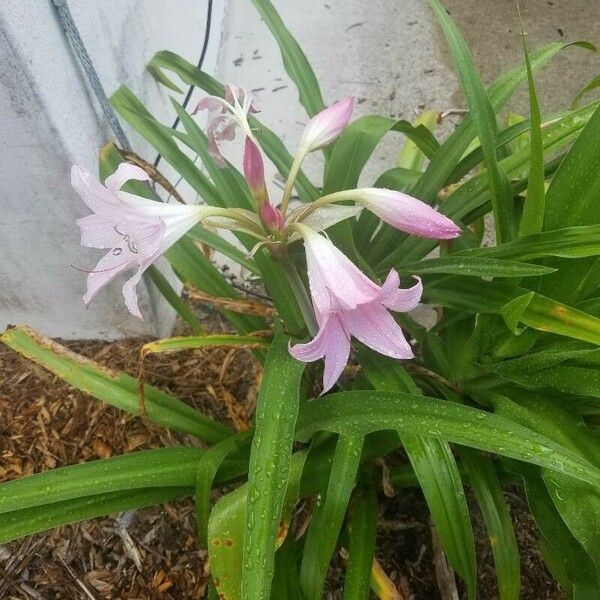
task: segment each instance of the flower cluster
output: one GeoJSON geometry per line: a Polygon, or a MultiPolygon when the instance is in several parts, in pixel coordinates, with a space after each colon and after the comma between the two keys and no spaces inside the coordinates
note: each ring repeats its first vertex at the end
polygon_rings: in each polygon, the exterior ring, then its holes
{"type": "Polygon", "coordinates": [[[353,337],[381,354],[398,359],[410,359],[413,355],[411,347],[391,312],[405,312],[414,309],[421,297],[422,285],[418,277],[411,287],[402,289],[397,271],[391,270],[382,285],[371,280],[326,237],[323,230],[366,209],[393,227],[416,236],[439,239],[450,239],[460,235],[460,228],[452,221],[420,200],[394,190],[367,188],[339,191],[293,209],[288,208],[296,178],[307,155],[333,142],[348,124],[354,107],[354,98],[347,97],[325,109],[310,120],[303,133],[279,206],[271,203],[266,187],[262,154],[248,121],[248,114],[254,111],[250,95],[235,85],[225,87],[224,98],[210,96],[201,100],[194,112],[207,108],[210,112],[207,128],[210,154],[221,168],[227,165],[219,149],[219,142],[234,139],[236,128],[240,128],[245,137],[243,172],[256,204],[256,212],[210,208],[204,206],[164,204],[127,193],[120,188],[129,179],[145,180],[149,177],[137,166],[122,164],[103,186],[81,167],[72,167],[72,184],[94,214],[78,220],[84,245],[109,250],[88,277],[88,288],[84,300],[87,304],[99,289],[123,271],[134,268],[135,272],[123,287],[126,305],[132,314],[141,317],[137,302],[136,287],[144,270],[200,220],[217,226],[251,233],[279,257],[288,245],[302,239],[306,255],[307,277],[315,323],[313,340],[290,346],[290,353],[299,360],[309,362],[324,359],[323,392],[333,387],[347,364],[353,337]]]}

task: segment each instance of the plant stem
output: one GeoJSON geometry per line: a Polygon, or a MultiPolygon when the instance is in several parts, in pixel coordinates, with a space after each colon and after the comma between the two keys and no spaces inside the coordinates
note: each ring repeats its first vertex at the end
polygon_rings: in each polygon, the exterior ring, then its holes
{"type": "Polygon", "coordinates": [[[289,202],[295,181],[303,161],[306,156],[306,153],[298,153],[294,159],[286,182],[282,199],[279,209],[285,218],[288,208],[289,202]]]}
{"type": "Polygon", "coordinates": [[[295,296],[310,334],[314,336],[318,330],[318,326],[314,314],[311,301],[301,278],[295,266],[290,259],[284,248],[273,253],[281,265],[288,279],[291,288],[295,296]]]}

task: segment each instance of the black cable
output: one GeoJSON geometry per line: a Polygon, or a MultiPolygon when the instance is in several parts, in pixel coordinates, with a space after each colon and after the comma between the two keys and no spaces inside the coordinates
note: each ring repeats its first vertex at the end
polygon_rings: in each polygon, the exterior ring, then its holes
{"type": "MultiPolygon", "coordinates": [[[[208,0],[207,14],[205,32],[203,44],[199,60],[196,67],[201,70],[206,54],[210,36],[212,18],[213,0],[208,0]]],[[[192,84],[189,88],[182,105],[185,110],[189,102],[195,86],[192,84]]],[[[159,164],[162,157],[160,153],[158,153],[154,161],[154,167],[158,167],[159,164]]],[[[179,126],[180,119],[178,115],[171,128],[175,129],[179,126]]]]}

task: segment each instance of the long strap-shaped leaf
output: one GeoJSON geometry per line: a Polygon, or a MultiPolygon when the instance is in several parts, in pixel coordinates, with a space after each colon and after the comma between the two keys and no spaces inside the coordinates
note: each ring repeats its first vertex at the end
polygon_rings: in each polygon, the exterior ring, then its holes
{"type": "MultiPolygon", "coordinates": [[[[474,598],[477,572],[474,537],[467,504],[458,468],[448,443],[442,440],[428,437],[401,433],[400,437],[423,491],[435,525],[451,565],[467,583],[469,597],[474,598]]],[[[371,352],[366,351],[360,353],[360,360],[368,379],[375,389],[390,391],[404,391],[420,395],[420,390],[398,362],[378,356],[371,352]]]]}
{"type": "Polygon", "coordinates": [[[25,536],[44,531],[67,524],[93,518],[164,503],[190,494],[194,488],[186,487],[146,487],[136,489],[71,499],[46,506],[38,506],[5,514],[0,521],[0,543],[8,542],[25,536]]]}
{"type": "MultiPolygon", "coordinates": [[[[486,171],[482,171],[469,179],[446,198],[439,208],[440,211],[454,219],[467,224],[489,211],[490,193],[490,181],[486,171]]],[[[543,149],[546,156],[550,156],[573,141],[591,117],[597,105],[589,105],[554,122],[544,129],[542,136],[543,140],[543,149]]],[[[435,241],[409,237],[393,250],[381,261],[378,267],[391,266],[400,261],[416,260],[426,255],[436,245],[435,241]]],[[[502,160],[502,165],[512,178],[517,179],[512,185],[515,193],[526,189],[531,149],[527,146],[518,150],[502,160]],[[524,180],[517,180],[522,176],[524,180]]],[[[558,162],[551,160],[546,164],[546,177],[550,175],[558,166],[558,162]]]]}
{"type": "Polygon", "coordinates": [[[75,498],[146,487],[190,487],[194,482],[196,467],[204,452],[198,448],[182,448],[153,449],[56,469],[0,484],[0,514],[31,507],[42,506],[75,498]]]}
{"type": "Polygon", "coordinates": [[[277,532],[283,508],[293,443],[293,435],[298,409],[300,379],[305,365],[292,358],[288,351],[288,338],[282,334],[276,334],[268,352],[256,411],[255,428],[250,460],[244,538],[244,555],[242,577],[242,597],[246,600],[265,600],[269,598],[273,571],[277,532]]]}
{"type": "Polygon", "coordinates": [[[347,127],[341,135],[333,151],[325,176],[324,194],[346,189],[352,189],[356,187],[361,173],[365,165],[384,135],[390,131],[403,133],[416,144],[428,157],[432,156],[439,147],[437,140],[425,126],[421,125],[415,127],[410,122],[377,115],[367,115],[356,120],[347,127]]]}
{"type": "Polygon", "coordinates": [[[317,78],[301,47],[287,28],[270,0],[251,0],[279,46],[286,71],[298,89],[300,102],[311,118],[325,107],[317,78]]]}
{"type": "Polygon", "coordinates": [[[210,494],[213,488],[214,480],[222,464],[230,454],[248,444],[251,439],[253,431],[244,431],[222,441],[207,450],[197,463],[196,474],[196,487],[195,494],[197,527],[201,541],[207,546],[208,540],[208,524],[210,512],[210,494]]]}
{"type": "Polygon", "coordinates": [[[475,278],[454,276],[445,276],[438,278],[432,278],[425,287],[425,296],[427,300],[447,307],[470,312],[485,313],[500,313],[511,330],[517,332],[521,323],[538,330],[551,332],[600,345],[600,319],[589,314],[523,288],[497,281],[486,282],[475,278]]]}
{"type": "Polygon", "coordinates": [[[450,46],[450,50],[456,66],[484,154],[484,161],[489,175],[497,237],[499,241],[512,239],[514,226],[513,220],[513,203],[512,190],[507,175],[498,163],[497,144],[496,115],[485,89],[475,70],[471,54],[466,43],[454,23],[438,0],[430,0],[433,11],[439,22],[450,46]]]}
{"type": "Polygon", "coordinates": [[[334,453],[329,481],[325,495],[312,517],[307,534],[300,571],[300,586],[305,600],[319,600],[322,596],[327,570],[337,543],[360,462],[363,442],[363,437],[340,435],[334,453]]]}
{"type": "MultiPolygon", "coordinates": [[[[135,415],[140,415],[140,406],[138,394],[138,381],[129,375],[111,370],[69,350],[50,339],[46,338],[26,327],[10,328],[0,337],[0,341],[26,357],[41,365],[75,387],[109,404],[135,415]]],[[[173,430],[191,434],[211,444],[226,438],[232,433],[227,427],[203,415],[187,404],[149,385],[145,385],[146,416],[153,422],[173,430]]]]}
{"type": "Polygon", "coordinates": [[[349,520],[347,536],[349,540],[348,549],[349,554],[344,587],[344,600],[367,600],[369,596],[371,573],[375,549],[378,514],[377,496],[373,488],[361,488],[353,497],[350,520],[349,520]]]}
{"type": "Polygon", "coordinates": [[[522,42],[525,58],[529,91],[531,126],[531,155],[527,194],[519,229],[519,235],[524,236],[541,232],[543,227],[545,208],[545,180],[540,108],[537,97],[536,89],[524,32],[521,31],[522,42]]]}
{"type": "Polygon", "coordinates": [[[323,430],[350,435],[364,435],[376,431],[395,429],[401,432],[432,437],[468,446],[542,466],[596,486],[600,486],[600,470],[568,449],[533,431],[509,420],[481,410],[433,398],[412,394],[377,391],[352,391],[332,394],[318,401],[304,404],[299,414],[295,438],[305,441],[317,431],[323,430]]]}
{"type": "Polygon", "coordinates": [[[461,448],[460,453],[461,461],[466,469],[471,486],[477,498],[487,530],[494,559],[498,583],[500,600],[518,600],[520,595],[520,574],[519,551],[514,530],[506,501],[495,469],[490,460],[486,457],[469,448],[461,448]]]}

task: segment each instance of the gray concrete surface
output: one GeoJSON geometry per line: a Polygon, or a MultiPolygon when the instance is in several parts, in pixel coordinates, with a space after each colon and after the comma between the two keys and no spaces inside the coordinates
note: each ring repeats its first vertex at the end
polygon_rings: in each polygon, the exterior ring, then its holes
{"type": "MultiPolygon", "coordinates": [[[[305,51],[319,79],[326,103],[349,93],[360,99],[356,115],[376,113],[412,120],[422,110],[443,110],[464,107],[464,102],[443,36],[425,0],[301,0],[287,0],[276,4],[284,20],[305,51]]],[[[228,4],[218,65],[218,73],[224,81],[233,81],[255,90],[256,104],[262,111],[261,118],[283,136],[288,148],[294,149],[307,118],[297,101],[297,93],[284,71],[276,45],[250,3],[233,1],[228,4]]],[[[446,0],[446,5],[472,48],[476,63],[485,82],[489,83],[503,70],[522,60],[517,8],[514,0],[446,0]]],[[[596,0],[525,0],[520,5],[530,49],[552,41],[586,39],[600,45],[600,3],[596,0]]],[[[579,89],[600,72],[600,56],[580,49],[568,49],[537,77],[544,110],[568,107],[579,89]]],[[[399,134],[389,134],[365,170],[364,183],[372,182],[377,173],[393,164],[403,139],[399,134]]],[[[522,90],[511,105],[514,111],[527,112],[527,91],[522,90]]],[[[316,153],[308,169],[315,176],[319,176],[320,158],[316,153]]],[[[457,118],[447,118],[441,130],[447,132],[454,126],[457,118]]]]}
{"type": "MultiPolygon", "coordinates": [[[[157,323],[167,330],[171,319],[167,315],[143,324],[128,316],[122,305],[118,284],[103,292],[87,312],[80,303],[86,279],[68,266],[73,263],[83,266],[95,264],[96,252],[80,249],[74,220],[86,211],[69,189],[67,172],[73,160],[94,168],[97,148],[111,137],[56,23],[49,1],[4,0],[0,8],[0,133],[4,142],[0,158],[0,235],[4,249],[0,264],[0,328],[10,322],[27,322],[49,334],[67,337],[111,337],[151,331],[157,323]]],[[[318,76],[327,103],[351,93],[359,99],[356,115],[376,113],[411,119],[424,109],[448,109],[464,106],[444,40],[424,0],[274,0],[285,22],[304,48],[318,76]]],[[[154,51],[168,47],[195,63],[201,44],[206,0],[173,0],[167,3],[154,0],[70,0],[72,10],[109,94],[122,82],[128,83],[160,118],[169,123],[173,115],[165,93],[142,70],[154,51]]],[[[249,0],[215,0],[214,30],[206,68],[225,82],[235,82],[253,90],[263,121],[279,133],[293,152],[307,119],[282,65],[278,48],[249,0]]],[[[469,42],[484,80],[489,83],[500,71],[522,59],[516,7],[512,0],[446,0],[447,6],[469,42]]],[[[523,0],[520,5],[531,49],[549,41],[587,39],[600,44],[600,2],[596,0],[523,0]]],[[[573,48],[562,53],[537,78],[545,111],[568,106],[576,91],[600,72],[600,56],[573,48]]],[[[394,163],[403,138],[391,133],[376,152],[361,183],[371,183],[376,174],[394,163]]],[[[322,164],[317,152],[306,167],[309,173],[318,178],[322,164]]],[[[272,198],[280,196],[279,184],[272,168],[268,171],[272,198]]],[[[526,113],[526,95],[523,89],[510,107],[526,113]]],[[[136,151],[152,160],[154,154],[132,134],[136,151]]],[[[241,160],[240,144],[230,143],[225,153],[234,160],[241,160]]],[[[457,119],[447,118],[442,128],[449,132],[457,119]]],[[[166,175],[174,174],[163,164],[166,175]]]]}

